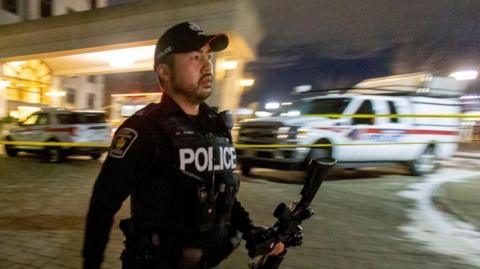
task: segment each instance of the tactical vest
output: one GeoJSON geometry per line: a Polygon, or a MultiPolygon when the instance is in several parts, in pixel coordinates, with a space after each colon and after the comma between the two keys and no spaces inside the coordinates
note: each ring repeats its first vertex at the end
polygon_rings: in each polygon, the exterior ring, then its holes
{"type": "MultiPolygon", "coordinates": [[[[151,173],[154,175],[143,188],[149,189],[146,198],[142,190],[142,197],[136,197],[132,194],[132,199],[141,200],[149,208],[138,208],[141,213],[140,216],[148,222],[150,227],[155,226],[159,227],[169,235],[174,237],[176,243],[194,244],[198,242],[202,244],[215,244],[224,240],[227,235],[232,206],[239,188],[239,177],[233,173],[236,166],[236,155],[227,129],[217,116],[212,113],[208,126],[203,126],[201,131],[193,126],[189,118],[183,117],[171,117],[161,122],[159,127],[167,136],[171,147],[169,152],[173,152],[169,163],[153,164],[152,167],[159,167],[162,171],[158,173],[151,173]]],[[[158,161],[167,162],[159,158],[158,161]]]]}

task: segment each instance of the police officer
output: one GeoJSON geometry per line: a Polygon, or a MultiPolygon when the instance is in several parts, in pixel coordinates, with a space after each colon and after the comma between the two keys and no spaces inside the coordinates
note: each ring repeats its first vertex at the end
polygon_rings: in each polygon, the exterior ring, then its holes
{"type": "MultiPolygon", "coordinates": [[[[125,121],[115,134],[108,156],[95,183],[87,217],[83,252],[84,268],[100,268],[115,213],[119,210],[124,200],[131,195],[131,218],[121,221],[120,226],[126,236],[125,249],[122,254],[123,268],[213,268],[229,255],[239,243],[241,234],[245,240],[258,229],[252,223],[247,213],[236,198],[239,187],[239,179],[233,172],[236,166],[236,157],[228,127],[225,121],[203,101],[210,96],[213,80],[213,52],[225,49],[228,44],[228,37],[224,34],[208,35],[195,24],[185,22],[174,26],[166,31],[158,41],[155,50],[154,68],[163,93],[161,103],[149,105],[125,121]]],[[[278,242],[270,254],[277,255],[283,251],[283,245],[278,242]]]]}

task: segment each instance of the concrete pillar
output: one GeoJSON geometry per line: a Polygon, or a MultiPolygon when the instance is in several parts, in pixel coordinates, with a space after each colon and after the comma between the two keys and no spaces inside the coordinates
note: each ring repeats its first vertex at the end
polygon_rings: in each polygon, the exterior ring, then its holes
{"type": "MultiPolygon", "coordinates": [[[[5,86],[0,85],[0,118],[6,117],[8,112],[7,111],[7,90],[5,86]]],[[[3,71],[3,66],[4,65],[0,64],[0,84],[2,81],[3,71]]]]}
{"type": "Polygon", "coordinates": [[[6,93],[6,89],[0,86],[0,118],[6,117],[7,115],[7,104],[6,93]]]}
{"type": "MultiPolygon", "coordinates": [[[[52,76],[51,81],[49,92],[58,92],[63,91],[63,85],[61,77],[56,76],[52,76]]],[[[63,107],[64,103],[64,96],[59,96],[53,95],[55,96],[50,96],[50,101],[49,106],[52,107],[63,107]]]]}
{"type": "Polygon", "coordinates": [[[95,90],[96,100],[95,105],[95,109],[99,109],[99,110],[103,108],[105,102],[104,98],[105,84],[105,76],[101,75],[97,75],[96,78],[95,83],[96,81],[95,90]]]}
{"type": "Polygon", "coordinates": [[[26,19],[31,20],[38,19],[41,17],[40,0],[31,0],[25,5],[26,9],[26,19]]]}

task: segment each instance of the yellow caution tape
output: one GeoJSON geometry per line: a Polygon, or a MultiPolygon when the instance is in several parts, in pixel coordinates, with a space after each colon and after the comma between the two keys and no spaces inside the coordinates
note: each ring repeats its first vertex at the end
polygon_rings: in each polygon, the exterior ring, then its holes
{"type": "MultiPolygon", "coordinates": [[[[456,143],[472,143],[480,141],[480,140],[476,139],[476,140],[455,141],[441,142],[443,141],[434,142],[430,141],[424,142],[387,142],[365,143],[356,143],[320,144],[234,144],[234,147],[239,149],[260,148],[258,149],[277,148],[320,148],[324,147],[347,146],[368,146],[391,145],[395,145],[402,144],[406,145],[415,144],[428,144],[435,143],[433,144],[456,143]]],[[[48,142],[26,141],[0,141],[0,144],[8,145],[31,146],[46,146],[69,147],[92,147],[107,148],[111,146],[109,144],[95,143],[83,143],[61,142],[48,142]]]]}
{"type": "Polygon", "coordinates": [[[480,114],[305,114],[304,116],[318,117],[341,118],[480,118],[480,114]]]}
{"type": "Polygon", "coordinates": [[[368,146],[391,145],[395,145],[402,144],[406,145],[413,144],[428,144],[459,143],[461,143],[457,141],[441,142],[436,142],[429,141],[425,142],[389,142],[367,143],[349,143],[327,144],[234,144],[234,147],[239,149],[258,148],[319,148],[324,147],[345,146],[368,146]]]}
{"type": "Polygon", "coordinates": [[[83,143],[61,142],[48,142],[26,141],[0,141],[0,144],[11,145],[32,146],[47,146],[68,147],[96,147],[107,148],[111,146],[109,144],[97,143],[83,143]]]}

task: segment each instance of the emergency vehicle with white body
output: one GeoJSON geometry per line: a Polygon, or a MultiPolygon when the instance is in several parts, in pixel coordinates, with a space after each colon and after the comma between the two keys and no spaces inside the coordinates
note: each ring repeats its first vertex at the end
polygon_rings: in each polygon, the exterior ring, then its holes
{"type": "Polygon", "coordinates": [[[243,174],[248,175],[253,167],[258,167],[289,170],[304,170],[310,159],[322,157],[332,157],[338,160],[338,166],[352,168],[397,163],[405,164],[413,175],[421,175],[429,173],[435,169],[438,159],[447,158],[455,153],[459,139],[459,119],[454,117],[411,117],[415,115],[427,115],[459,114],[461,110],[459,97],[466,86],[464,82],[445,77],[437,77],[424,73],[402,75],[378,78],[362,81],[343,94],[330,94],[305,98],[277,116],[247,120],[240,123],[237,156],[243,174]],[[376,115],[372,118],[361,118],[353,115],[376,115]],[[311,147],[312,144],[323,144],[327,147],[311,147]],[[275,145],[271,149],[266,145],[275,145]]]}

